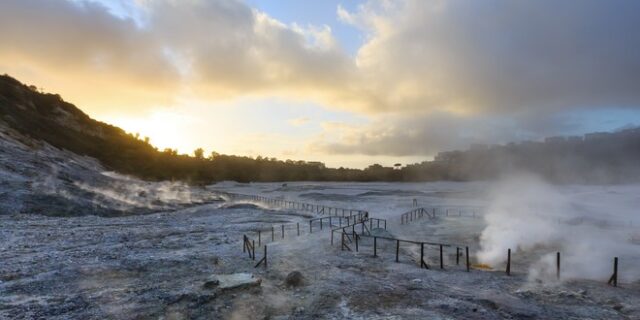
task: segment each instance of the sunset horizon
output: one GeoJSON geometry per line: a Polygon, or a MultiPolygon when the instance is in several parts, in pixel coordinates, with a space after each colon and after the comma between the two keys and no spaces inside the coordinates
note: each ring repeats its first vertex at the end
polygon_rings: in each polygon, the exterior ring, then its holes
{"type": "Polygon", "coordinates": [[[440,151],[463,150],[478,144],[493,145],[602,131],[608,132],[640,125],[638,82],[634,54],[640,46],[622,33],[635,23],[629,13],[636,4],[621,2],[619,6],[606,6],[596,2],[575,9],[570,3],[556,4],[554,10],[544,10],[546,2],[475,5],[456,2],[386,1],[326,1],[303,4],[295,1],[230,0],[218,1],[83,1],[6,0],[0,15],[0,72],[62,97],[95,118],[146,138],[159,149],[171,148],[188,155],[198,148],[223,154],[325,162],[328,166],[362,168],[374,163],[390,166],[432,160],[440,151]],[[525,19],[531,13],[540,13],[539,19],[525,19]]]}

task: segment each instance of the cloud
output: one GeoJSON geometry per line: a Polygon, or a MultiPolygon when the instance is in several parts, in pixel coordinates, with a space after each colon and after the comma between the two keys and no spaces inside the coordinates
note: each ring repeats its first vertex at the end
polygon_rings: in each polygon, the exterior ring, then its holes
{"type": "Polygon", "coordinates": [[[639,107],[640,102],[640,36],[630,31],[640,28],[640,3],[633,1],[515,1],[431,1],[407,0],[398,2],[371,1],[354,13],[341,14],[369,32],[369,40],[359,51],[357,57],[358,68],[371,79],[370,90],[378,94],[379,104],[371,104],[371,108],[385,111],[408,110],[436,110],[460,113],[513,112],[536,109],[540,112],[553,112],[559,109],[593,107],[611,105],[639,107]]]}
{"type": "Polygon", "coordinates": [[[154,9],[153,21],[160,27],[167,25],[176,36],[170,40],[177,53],[192,62],[192,86],[217,96],[260,95],[278,95],[290,97],[322,97],[329,93],[337,90],[337,83],[343,83],[351,78],[354,71],[355,65],[336,42],[328,27],[318,28],[314,27],[304,28],[297,25],[286,26],[264,14],[251,9],[244,4],[231,1],[224,7],[218,7],[221,1],[196,4],[195,5],[154,9]],[[192,17],[193,14],[202,15],[202,18],[192,17]],[[182,39],[188,39],[186,43],[181,43],[182,39]],[[183,21],[194,21],[191,24],[183,21]]]}
{"type": "Polygon", "coordinates": [[[133,100],[151,99],[155,101],[167,101],[171,99],[165,92],[175,88],[179,78],[173,64],[163,52],[163,44],[151,31],[140,28],[133,21],[115,17],[104,7],[98,4],[89,2],[74,3],[63,1],[24,0],[7,0],[0,3],[0,62],[4,72],[23,72],[30,75],[37,80],[51,84],[55,89],[64,88],[63,92],[73,91],[84,102],[92,98],[107,101],[123,96],[133,100]],[[90,91],[91,97],[83,98],[90,91]]]}
{"type": "MultiPolygon", "coordinates": [[[[136,20],[123,18],[112,14],[107,8],[97,3],[85,1],[8,0],[0,3],[0,62],[1,69],[54,85],[45,89],[58,91],[73,99],[88,96],[79,103],[90,102],[89,94],[97,94],[97,100],[109,100],[108,95],[124,97],[140,94],[156,94],[167,99],[155,100],[145,107],[155,107],[159,101],[170,103],[171,99],[184,93],[191,94],[204,99],[225,99],[248,95],[259,95],[322,100],[341,96],[337,89],[355,75],[355,62],[341,49],[328,26],[314,26],[286,25],[238,0],[194,1],[154,0],[136,2],[137,9],[136,20]]],[[[128,107],[130,103],[119,101],[128,107]]]]}
{"type": "Polygon", "coordinates": [[[636,109],[640,106],[640,37],[634,30],[640,29],[640,3],[626,0],[598,1],[475,1],[369,0],[352,12],[338,5],[336,13],[342,22],[355,26],[365,34],[365,42],[354,57],[345,52],[330,27],[283,23],[239,0],[135,0],[119,5],[133,12],[134,19],[124,18],[91,1],[4,0],[0,5],[0,72],[7,72],[56,92],[96,112],[118,108],[130,112],[174,104],[183,94],[207,101],[252,96],[281,97],[298,100],[311,100],[328,108],[363,114],[373,119],[369,126],[345,131],[340,139],[314,143],[327,152],[361,152],[365,154],[430,154],[440,148],[464,147],[469,142],[487,139],[499,141],[522,134],[520,124],[535,125],[550,133],[562,128],[556,117],[570,110],[584,110],[612,106],[636,109]],[[441,133],[459,127],[458,133],[441,133]]]}
{"type": "Polygon", "coordinates": [[[577,125],[570,118],[562,114],[546,117],[534,116],[526,113],[515,116],[477,115],[458,115],[446,112],[429,112],[420,114],[404,115],[386,115],[373,118],[371,123],[363,125],[349,125],[337,123],[323,123],[323,130],[334,135],[321,135],[309,143],[310,150],[332,154],[358,154],[370,156],[386,155],[391,156],[433,156],[441,151],[465,149],[474,144],[503,144],[515,141],[534,140],[575,130],[577,125]]]}
{"type": "Polygon", "coordinates": [[[50,73],[63,72],[67,78],[108,80],[117,86],[163,94],[169,89],[188,88],[198,95],[210,98],[223,98],[245,95],[265,95],[317,100],[330,107],[365,113],[389,112],[402,113],[433,111],[466,114],[496,112],[516,112],[533,109],[548,113],[560,109],[612,105],[637,107],[640,103],[640,37],[630,31],[640,28],[640,4],[634,1],[549,1],[519,2],[492,0],[488,2],[407,0],[394,2],[372,0],[360,6],[354,13],[340,6],[336,9],[340,20],[363,29],[368,39],[354,58],[346,54],[327,26],[286,25],[238,0],[194,1],[157,0],[137,1],[140,23],[112,15],[107,9],[93,2],[30,0],[6,0],[0,6],[0,57],[50,73]]]}
{"type": "Polygon", "coordinates": [[[291,119],[288,121],[289,124],[293,126],[298,127],[302,126],[308,123],[311,119],[307,117],[301,117],[297,118],[291,119]]]}
{"type": "Polygon", "coordinates": [[[640,27],[640,4],[632,1],[589,1],[577,2],[533,1],[529,2],[493,1],[486,2],[405,0],[401,1],[369,1],[352,13],[338,6],[337,14],[343,22],[354,25],[367,33],[368,39],[358,52],[356,59],[359,75],[368,80],[360,85],[368,112],[373,120],[371,124],[347,130],[337,139],[319,139],[311,145],[328,153],[401,156],[408,155],[432,155],[442,150],[465,148],[474,143],[503,143],[513,140],[534,139],[572,131],[576,126],[568,113],[601,110],[614,106],[636,109],[640,106],[640,48],[640,37],[630,32],[640,27]]]}

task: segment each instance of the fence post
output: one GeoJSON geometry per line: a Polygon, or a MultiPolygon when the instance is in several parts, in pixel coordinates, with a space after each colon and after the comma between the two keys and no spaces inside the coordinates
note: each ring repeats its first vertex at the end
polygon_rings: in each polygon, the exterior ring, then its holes
{"type": "Polygon", "coordinates": [[[282,239],[284,239],[285,234],[284,231],[284,227],[285,229],[284,224],[281,225],[282,235],[282,239]]]}
{"type": "Polygon", "coordinates": [[[420,243],[421,247],[420,251],[421,251],[420,266],[421,270],[424,266],[424,268],[429,269],[428,265],[424,262],[424,243],[420,243]]]}
{"type": "Polygon", "coordinates": [[[560,277],[560,269],[561,263],[560,256],[560,252],[557,252],[556,255],[556,268],[557,266],[556,274],[558,280],[560,277]]]}
{"type": "Polygon", "coordinates": [[[617,287],[618,274],[618,257],[614,257],[614,266],[613,273],[608,282],[608,284],[612,285],[615,287],[617,287]]]}
{"type": "Polygon", "coordinates": [[[458,247],[456,247],[456,265],[459,265],[459,261],[460,253],[459,254],[460,248],[458,247]]]}
{"type": "MultiPolygon", "coordinates": [[[[264,267],[266,270],[267,266],[267,245],[264,245],[264,255],[262,259],[258,261],[254,268],[256,268],[261,265],[260,264],[264,263],[264,267]]],[[[254,253],[254,257],[255,259],[255,255],[254,253]]]]}
{"type": "Polygon", "coordinates": [[[358,243],[358,238],[359,236],[355,233],[353,233],[353,235],[355,239],[355,248],[357,253],[359,249],[357,248],[359,248],[358,243]]]}
{"type": "Polygon", "coordinates": [[[397,240],[396,247],[396,262],[399,262],[399,248],[400,242],[401,241],[397,240]]]}
{"type": "Polygon", "coordinates": [[[312,222],[310,219],[309,224],[309,228],[311,234],[312,232],[312,222]]]}
{"type": "Polygon", "coordinates": [[[510,275],[511,263],[511,250],[509,247],[508,252],[508,256],[506,270],[506,274],[509,275],[510,275]]]}
{"type": "Polygon", "coordinates": [[[252,240],[252,260],[255,261],[255,240],[252,240]]]}
{"type": "Polygon", "coordinates": [[[443,254],[443,245],[441,244],[439,245],[440,253],[440,268],[443,269],[444,269],[443,254]]]}
{"type": "Polygon", "coordinates": [[[297,222],[297,235],[300,236],[300,229],[299,222],[297,222]]]}
{"type": "Polygon", "coordinates": [[[468,273],[470,270],[470,263],[469,254],[469,250],[468,245],[466,248],[465,246],[466,255],[465,253],[466,261],[466,269],[468,273]]]}
{"type": "Polygon", "coordinates": [[[374,237],[374,257],[377,257],[377,237],[374,237]]]}
{"type": "Polygon", "coordinates": [[[261,245],[261,230],[258,230],[258,243],[260,247],[261,245]]]}

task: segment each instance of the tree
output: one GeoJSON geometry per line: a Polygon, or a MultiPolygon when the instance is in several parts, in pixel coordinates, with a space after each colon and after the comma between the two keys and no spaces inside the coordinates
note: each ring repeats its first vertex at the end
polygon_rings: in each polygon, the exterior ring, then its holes
{"type": "Polygon", "coordinates": [[[169,155],[173,156],[177,156],[177,150],[170,148],[165,148],[162,152],[169,155]]]}
{"type": "Polygon", "coordinates": [[[198,148],[194,150],[194,154],[195,158],[200,159],[204,159],[204,150],[202,148],[198,148]]]}

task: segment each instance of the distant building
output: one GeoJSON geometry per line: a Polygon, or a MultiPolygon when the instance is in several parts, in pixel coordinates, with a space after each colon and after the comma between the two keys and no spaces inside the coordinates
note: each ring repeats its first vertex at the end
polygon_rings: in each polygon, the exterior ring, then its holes
{"type": "Polygon", "coordinates": [[[462,151],[448,151],[444,152],[440,152],[434,157],[434,161],[437,162],[450,162],[455,161],[460,158],[461,158],[462,154],[463,154],[462,151]]]}
{"type": "Polygon", "coordinates": [[[545,143],[548,144],[560,144],[566,142],[566,138],[563,136],[555,136],[553,137],[549,137],[545,138],[545,143]]]}
{"type": "Polygon", "coordinates": [[[584,140],[587,141],[596,141],[606,139],[608,136],[609,138],[610,133],[604,132],[597,132],[595,133],[589,133],[584,136],[584,140]]]}
{"type": "Polygon", "coordinates": [[[583,142],[583,140],[582,136],[571,136],[567,137],[567,142],[572,143],[579,143],[583,142]]]}
{"type": "Polygon", "coordinates": [[[469,149],[471,151],[485,151],[489,149],[488,145],[484,144],[472,144],[469,149]]]}

